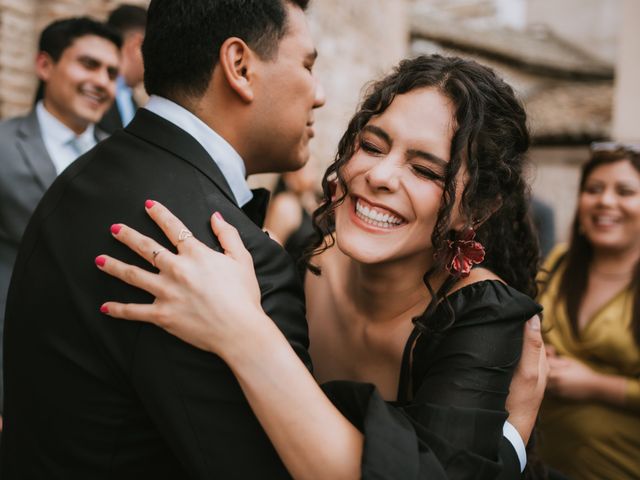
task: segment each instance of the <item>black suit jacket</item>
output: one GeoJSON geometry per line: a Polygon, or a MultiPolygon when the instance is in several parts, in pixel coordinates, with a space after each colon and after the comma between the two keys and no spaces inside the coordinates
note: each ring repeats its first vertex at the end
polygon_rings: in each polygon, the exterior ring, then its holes
{"type": "MultiPolygon", "coordinates": [[[[29,114],[0,122],[0,340],[4,323],[5,303],[13,266],[21,239],[30,217],[42,197],[57,175],[55,167],[44,144],[36,110],[32,110],[29,114]]],[[[96,141],[100,141],[108,137],[105,132],[96,127],[95,132],[96,141]]],[[[2,397],[2,384],[0,380],[0,397],[2,397]]],[[[0,415],[3,410],[0,398],[0,415]]],[[[0,357],[0,373],[2,370],[2,362],[0,357]]]]}
{"type": "Polygon", "coordinates": [[[17,260],[8,299],[5,338],[5,419],[1,459],[1,478],[94,479],[163,478],[223,479],[284,478],[289,477],[248,405],[232,373],[219,357],[199,350],[150,325],[111,319],[99,313],[100,304],[109,299],[130,302],[150,302],[150,295],[112,279],[94,266],[94,257],[103,252],[150,269],[149,265],[109,236],[109,225],[119,222],[129,224],[173,249],[144,211],[145,198],[160,200],[182,219],[195,236],[214,248],[220,248],[210,230],[208,218],[217,210],[238,229],[252,255],[261,289],[263,308],[284,333],[302,360],[310,367],[302,287],[289,256],[239,209],[223,176],[205,150],[186,132],[148,111],[140,109],[131,125],[103,142],[68,168],[46,193],[27,228],[17,260]]]}
{"type": "MultiPolygon", "coordinates": [[[[117,102],[114,100],[110,108],[103,117],[97,125],[100,129],[109,134],[113,134],[116,131],[123,128],[123,123],[120,111],[119,110],[117,102]]],[[[134,109],[138,109],[138,105],[132,96],[131,101],[134,109]]]]}
{"type": "Polygon", "coordinates": [[[119,110],[115,101],[114,101],[110,108],[105,114],[98,124],[99,127],[112,135],[115,131],[123,128],[123,124],[119,110]]]}

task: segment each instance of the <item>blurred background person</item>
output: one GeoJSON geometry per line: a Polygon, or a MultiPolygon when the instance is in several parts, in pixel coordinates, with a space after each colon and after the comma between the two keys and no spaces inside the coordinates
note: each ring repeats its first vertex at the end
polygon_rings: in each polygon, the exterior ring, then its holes
{"type": "Polygon", "coordinates": [[[591,158],[583,167],[577,208],[569,245],[556,247],[545,264],[546,285],[539,302],[544,306],[545,340],[547,344],[550,369],[547,393],[541,412],[541,456],[546,462],[572,478],[592,480],[640,478],[640,158],[640,145],[593,144],[591,158]]]}
{"type": "Polygon", "coordinates": [[[120,33],[122,39],[120,73],[117,79],[115,101],[100,122],[98,127],[110,134],[116,130],[124,127],[131,121],[139,105],[134,97],[134,90],[142,84],[144,73],[144,69],[141,48],[145,33],[147,13],[146,9],[135,5],[123,4],[111,12],[107,21],[108,25],[120,33]]]}
{"type": "Polygon", "coordinates": [[[555,244],[555,239],[556,235],[555,228],[554,211],[552,206],[535,196],[532,196],[531,201],[531,214],[539,241],[541,254],[543,258],[549,254],[555,244]]]}
{"type": "Polygon", "coordinates": [[[304,167],[296,171],[283,173],[280,177],[273,191],[272,197],[266,214],[264,227],[269,233],[271,237],[283,246],[299,265],[304,252],[309,246],[314,233],[311,215],[318,205],[318,200],[320,181],[312,164],[314,162],[308,162],[304,167]]]}
{"type": "MultiPolygon", "coordinates": [[[[41,35],[35,65],[37,75],[41,82],[41,98],[27,115],[0,122],[0,258],[0,333],[3,329],[6,299],[11,273],[20,241],[29,219],[39,201],[56,176],[80,155],[91,148],[107,134],[94,127],[113,102],[119,60],[120,36],[107,26],[87,17],[80,17],[55,21],[44,29],[41,35]]],[[[0,375],[0,399],[3,392],[0,375]]]]}

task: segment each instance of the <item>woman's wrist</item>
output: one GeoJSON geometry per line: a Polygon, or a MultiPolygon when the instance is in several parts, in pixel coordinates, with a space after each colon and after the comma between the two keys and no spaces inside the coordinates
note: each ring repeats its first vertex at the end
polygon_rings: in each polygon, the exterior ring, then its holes
{"type": "Polygon", "coordinates": [[[234,318],[237,323],[233,330],[228,332],[220,348],[215,353],[219,355],[228,365],[233,366],[237,365],[242,361],[250,360],[254,354],[262,356],[265,348],[276,334],[281,334],[270,318],[266,315],[262,309],[250,306],[242,312],[238,312],[234,313],[234,318]]]}
{"type": "Polygon", "coordinates": [[[625,397],[628,379],[624,377],[616,375],[612,375],[595,372],[590,383],[590,387],[591,397],[595,400],[619,406],[624,406],[625,402],[625,397]]]}

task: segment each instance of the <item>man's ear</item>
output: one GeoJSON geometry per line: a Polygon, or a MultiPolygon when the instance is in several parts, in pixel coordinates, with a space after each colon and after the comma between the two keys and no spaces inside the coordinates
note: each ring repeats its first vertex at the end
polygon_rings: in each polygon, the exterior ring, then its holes
{"type": "Polygon", "coordinates": [[[36,57],[35,66],[35,71],[38,78],[44,82],[48,81],[51,75],[52,70],[55,65],[55,63],[49,54],[45,52],[39,52],[36,57]]]}
{"type": "Polygon", "coordinates": [[[124,39],[123,46],[123,51],[126,50],[130,51],[134,53],[138,52],[137,53],[141,52],[142,44],[144,40],[144,33],[141,31],[136,31],[131,33],[124,39]]]}
{"type": "Polygon", "coordinates": [[[226,79],[231,89],[235,91],[243,101],[248,103],[254,100],[254,91],[252,83],[252,76],[254,63],[257,59],[255,54],[244,41],[236,37],[231,37],[226,40],[221,47],[220,51],[219,64],[226,79]]]}

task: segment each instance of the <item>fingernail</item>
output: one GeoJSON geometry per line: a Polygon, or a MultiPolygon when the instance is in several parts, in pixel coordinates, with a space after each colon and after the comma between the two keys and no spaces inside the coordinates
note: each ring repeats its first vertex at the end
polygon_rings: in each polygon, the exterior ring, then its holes
{"type": "Polygon", "coordinates": [[[120,231],[122,227],[122,225],[118,224],[113,224],[110,228],[110,230],[113,235],[117,235],[120,231]]]}
{"type": "Polygon", "coordinates": [[[102,305],[100,308],[100,312],[104,314],[110,313],[107,305],[102,305]]]}
{"type": "Polygon", "coordinates": [[[540,325],[540,320],[538,316],[536,316],[531,319],[528,322],[531,329],[535,331],[540,331],[541,326],[540,325]]]}
{"type": "Polygon", "coordinates": [[[224,220],[222,216],[219,212],[215,212],[214,214],[214,218],[215,217],[219,220],[224,220]]]}
{"type": "Polygon", "coordinates": [[[95,263],[98,267],[102,267],[104,266],[106,262],[106,258],[102,256],[99,256],[95,258],[95,263]]]}
{"type": "Polygon", "coordinates": [[[155,204],[155,202],[151,200],[146,200],[145,203],[145,208],[147,209],[151,209],[155,204]]]}

